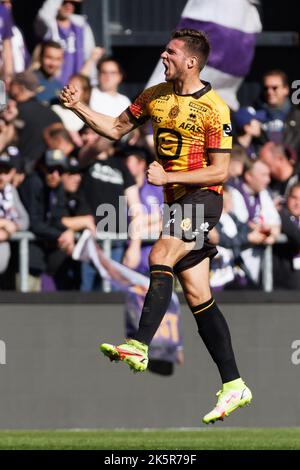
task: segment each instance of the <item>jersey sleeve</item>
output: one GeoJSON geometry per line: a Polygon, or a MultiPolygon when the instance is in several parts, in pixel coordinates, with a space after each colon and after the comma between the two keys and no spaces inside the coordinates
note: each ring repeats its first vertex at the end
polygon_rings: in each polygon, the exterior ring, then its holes
{"type": "Polygon", "coordinates": [[[127,109],[127,111],[134,120],[140,125],[144,123],[150,118],[149,105],[151,101],[155,87],[151,87],[143,91],[134,101],[127,109]]]}
{"type": "Polygon", "coordinates": [[[232,127],[231,125],[229,108],[225,105],[221,104],[213,108],[213,109],[207,118],[206,129],[206,148],[208,153],[230,153],[232,146],[232,127]]]}

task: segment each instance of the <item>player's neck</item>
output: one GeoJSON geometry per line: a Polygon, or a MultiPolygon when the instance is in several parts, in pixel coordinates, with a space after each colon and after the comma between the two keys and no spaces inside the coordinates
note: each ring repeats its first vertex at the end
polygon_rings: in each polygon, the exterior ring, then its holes
{"type": "Polygon", "coordinates": [[[177,79],[174,83],[174,89],[177,94],[182,95],[190,95],[195,93],[205,87],[205,85],[203,84],[198,76],[192,76],[194,77],[190,77],[182,79],[177,79]]]}

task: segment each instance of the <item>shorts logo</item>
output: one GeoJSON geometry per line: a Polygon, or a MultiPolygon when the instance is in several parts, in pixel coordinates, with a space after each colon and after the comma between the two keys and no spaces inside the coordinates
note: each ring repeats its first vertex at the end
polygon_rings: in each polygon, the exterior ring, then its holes
{"type": "Polygon", "coordinates": [[[200,230],[204,232],[208,232],[209,230],[209,223],[207,222],[205,222],[200,225],[200,230]]]}
{"type": "Polygon", "coordinates": [[[179,107],[180,106],[176,105],[172,107],[170,111],[168,116],[169,116],[170,119],[174,119],[178,116],[179,112],[179,107]]]}
{"type": "Polygon", "coordinates": [[[170,215],[171,217],[165,225],[165,228],[169,228],[171,224],[174,224],[175,222],[175,217],[176,209],[173,209],[175,210],[171,212],[170,215]]]}
{"type": "Polygon", "coordinates": [[[183,219],[180,225],[180,226],[183,231],[187,231],[191,229],[192,225],[192,222],[190,218],[185,218],[187,219],[183,219]]]}
{"type": "Polygon", "coordinates": [[[223,124],[223,136],[226,137],[231,137],[232,135],[232,128],[231,124],[223,124]]]}

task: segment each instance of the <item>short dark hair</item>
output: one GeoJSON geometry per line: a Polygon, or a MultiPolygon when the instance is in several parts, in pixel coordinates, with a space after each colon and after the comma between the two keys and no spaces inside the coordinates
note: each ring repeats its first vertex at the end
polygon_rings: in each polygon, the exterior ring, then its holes
{"type": "Polygon", "coordinates": [[[172,39],[179,39],[183,41],[188,51],[189,52],[197,57],[199,62],[199,69],[202,70],[206,64],[210,51],[210,44],[207,37],[203,32],[193,29],[180,29],[173,32],[171,36],[172,39]]]}
{"type": "Polygon", "coordinates": [[[288,197],[290,197],[294,189],[300,189],[300,183],[299,181],[295,183],[289,188],[288,195],[288,197]]]}
{"type": "Polygon", "coordinates": [[[118,68],[119,72],[123,77],[125,75],[124,70],[120,63],[113,57],[111,56],[105,56],[100,59],[97,64],[97,69],[99,72],[101,68],[104,63],[108,62],[112,62],[116,64],[118,68]]]}
{"type": "Polygon", "coordinates": [[[48,134],[51,139],[54,139],[61,138],[69,143],[73,144],[73,141],[69,133],[65,128],[59,127],[60,128],[56,128],[50,129],[48,134]]]}
{"type": "Polygon", "coordinates": [[[289,87],[289,82],[287,74],[284,71],[280,69],[272,69],[274,70],[267,71],[263,76],[263,81],[264,81],[266,77],[273,76],[278,76],[281,78],[283,86],[288,87],[289,87]]]}
{"type": "Polygon", "coordinates": [[[49,40],[41,43],[41,47],[40,56],[42,57],[44,54],[46,49],[49,48],[53,48],[61,50],[63,50],[63,48],[59,42],[51,40],[49,40]]]}
{"type": "Polygon", "coordinates": [[[244,177],[245,173],[250,172],[252,171],[254,167],[257,163],[261,163],[266,166],[269,166],[266,163],[259,159],[253,160],[252,161],[249,157],[244,163],[243,175],[244,177]]]}

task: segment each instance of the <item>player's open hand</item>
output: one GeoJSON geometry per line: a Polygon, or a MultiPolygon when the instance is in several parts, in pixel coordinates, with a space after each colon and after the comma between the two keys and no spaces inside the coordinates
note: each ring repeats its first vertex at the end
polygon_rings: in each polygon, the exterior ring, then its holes
{"type": "Polygon", "coordinates": [[[155,185],[160,186],[164,185],[168,183],[168,175],[165,171],[163,167],[156,160],[149,165],[147,172],[147,179],[149,183],[155,185]]]}
{"type": "Polygon", "coordinates": [[[67,108],[73,108],[79,103],[80,99],[80,93],[78,89],[72,85],[66,85],[62,90],[60,94],[59,98],[63,106],[67,108]]]}

